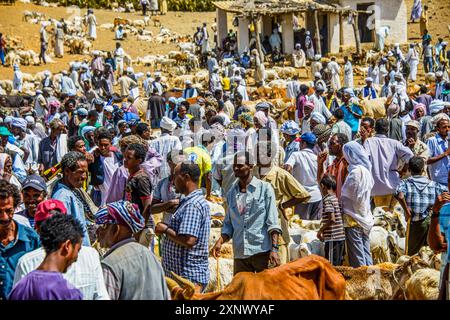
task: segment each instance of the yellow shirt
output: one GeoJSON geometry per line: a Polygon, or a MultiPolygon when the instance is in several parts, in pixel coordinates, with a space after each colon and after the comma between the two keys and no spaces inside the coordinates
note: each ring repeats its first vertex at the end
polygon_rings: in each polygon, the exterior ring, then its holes
{"type": "Polygon", "coordinates": [[[187,159],[194,162],[199,166],[201,174],[200,173],[199,186],[200,188],[203,176],[212,170],[212,161],[210,156],[208,152],[202,147],[201,147],[195,146],[197,147],[189,147],[183,150],[184,153],[187,157],[187,159]]]}
{"type": "Polygon", "coordinates": [[[229,91],[230,89],[230,78],[226,77],[225,76],[222,80],[222,86],[224,91],[229,91]]]}

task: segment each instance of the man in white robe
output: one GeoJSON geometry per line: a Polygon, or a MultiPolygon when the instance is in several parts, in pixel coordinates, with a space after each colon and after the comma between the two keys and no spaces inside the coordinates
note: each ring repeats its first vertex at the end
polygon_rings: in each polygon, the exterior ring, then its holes
{"type": "Polygon", "coordinates": [[[90,9],[89,8],[87,17],[88,31],[88,37],[92,40],[96,40],[97,36],[96,30],[97,22],[96,18],[92,9],[90,9]]]}
{"type": "Polygon", "coordinates": [[[275,28],[274,27],[273,32],[269,39],[269,42],[273,51],[275,51],[275,48],[277,48],[278,52],[281,52],[281,38],[277,28],[275,28]]]}
{"type": "Polygon", "coordinates": [[[22,92],[23,82],[23,76],[21,70],[20,72],[20,68],[16,63],[14,66],[14,72],[13,85],[13,89],[19,91],[17,92],[22,92]]]}
{"type": "Polygon", "coordinates": [[[407,61],[409,65],[410,71],[408,78],[408,79],[412,81],[416,81],[417,75],[417,70],[419,63],[419,54],[415,47],[415,44],[410,44],[410,47],[408,52],[406,56],[406,61],[407,61]]]}
{"type": "Polygon", "coordinates": [[[296,44],[295,49],[293,52],[292,56],[293,62],[293,66],[296,68],[301,68],[306,66],[306,60],[305,53],[302,49],[300,44],[296,44]]]}
{"type": "Polygon", "coordinates": [[[64,54],[64,33],[61,22],[60,24],[59,22],[57,25],[57,28],[55,34],[55,56],[58,58],[62,58],[64,54]]]}
{"type": "Polygon", "coordinates": [[[331,87],[336,91],[337,91],[341,88],[340,75],[341,68],[340,67],[336,61],[336,57],[332,56],[334,57],[331,57],[331,61],[329,62],[327,67],[330,71],[332,76],[331,81],[331,87]]]}
{"type": "Polygon", "coordinates": [[[308,60],[313,60],[314,56],[314,50],[313,41],[310,35],[310,31],[306,31],[305,44],[306,56],[308,60]]]}
{"type": "Polygon", "coordinates": [[[380,51],[378,52],[384,51],[385,41],[385,39],[388,35],[389,37],[390,27],[388,26],[382,26],[377,30],[376,35],[375,50],[380,51]]]}
{"type": "Polygon", "coordinates": [[[242,79],[239,75],[238,77],[235,77],[235,81],[237,86],[236,90],[242,97],[242,101],[249,101],[249,98],[247,93],[246,86],[242,84],[242,79]]]}
{"type": "Polygon", "coordinates": [[[344,63],[344,87],[349,88],[353,88],[353,70],[352,65],[347,55],[344,58],[345,65],[344,63]]]}

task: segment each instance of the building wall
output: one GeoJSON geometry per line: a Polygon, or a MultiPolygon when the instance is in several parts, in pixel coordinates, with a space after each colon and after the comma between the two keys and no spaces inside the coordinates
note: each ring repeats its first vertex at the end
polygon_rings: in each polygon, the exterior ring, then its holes
{"type": "Polygon", "coordinates": [[[329,14],[328,17],[329,17],[328,24],[328,32],[330,36],[329,43],[329,49],[330,53],[338,53],[340,48],[340,33],[339,18],[339,14],[329,14]]]}
{"type": "MultiPolygon", "coordinates": [[[[391,28],[390,34],[386,39],[386,44],[403,43],[407,42],[407,8],[404,0],[340,0],[340,5],[344,7],[348,7],[352,9],[357,9],[357,4],[374,3],[377,8],[374,10],[379,10],[375,14],[375,30],[382,26],[390,26],[391,28]]],[[[348,46],[355,45],[354,33],[352,25],[348,24],[348,18],[344,17],[344,46],[348,46]]],[[[337,15],[335,19],[339,19],[337,15]]]]}

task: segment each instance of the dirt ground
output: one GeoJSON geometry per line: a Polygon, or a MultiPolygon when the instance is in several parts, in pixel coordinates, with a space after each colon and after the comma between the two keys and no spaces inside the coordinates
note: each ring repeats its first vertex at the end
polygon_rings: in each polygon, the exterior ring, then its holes
{"type": "MultiPolygon", "coordinates": [[[[23,11],[27,10],[44,13],[49,17],[58,19],[63,18],[67,19],[74,13],[68,8],[61,7],[55,8],[48,8],[31,4],[25,4],[18,2],[13,6],[0,6],[0,30],[4,35],[13,36],[22,40],[25,49],[33,49],[35,53],[39,51],[39,33],[40,25],[23,22],[23,11]]],[[[164,16],[159,16],[162,26],[182,35],[193,34],[196,28],[204,22],[210,25],[214,22],[215,12],[198,13],[184,12],[170,12],[164,16]]],[[[423,0],[422,3],[429,5],[429,28],[433,38],[433,42],[439,37],[443,37],[445,41],[449,39],[449,31],[447,27],[450,23],[450,0],[423,0]]],[[[164,54],[172,50],[176,50],[176,43],[166,44],[158,44],[139,41],[133,37],[122,42],[125,52],[131,55],[134,59],[139,56],[143,57],[148,54],[164,54]]],[[[21,71],[28,73],[35,73],[46,69],[56,73],[67,68],[70,61],[82,59],[82,56],[67,54],[67,47],[65,47],[66,54],[62,59],[53,58],[57,63],[38,66],[22,66],[21,71]]],[[[119,17],[135,20],[143,18],[141,12],[131,13],[119,13],[108,10],[94,10],[99,25],[106,23],[113,23],[114,18],[119,17]]],[[[114,32],[97,27],[97,39],[93,44],[93,49],[102,50],[111,50],[115,49],[114,32]]],[[[420,40],[419,29],[419,23],[412,24],[408,22],[408,38],[412,41],[420,40]]],[[[13,72],[12,67],[4,68],[0,67],[0,79],[12,79],[13,72]]],[[[152,24],[145,29],[152,31],[155,36],[160,30],[152,24]]],[[[413,0],[406,0],[409,18],[413,0]]],[[[136,67],[135,71],[148,71],[143,67],[136,67]]],[[[362,78],[356,77],[356,83],[362,83],[362,78]]],[[[84,15],[87,9],[81,9],[80,15],[84,15]]],[[[423,74],[421,63],[419,69],[419,74],[423,74]]]]}

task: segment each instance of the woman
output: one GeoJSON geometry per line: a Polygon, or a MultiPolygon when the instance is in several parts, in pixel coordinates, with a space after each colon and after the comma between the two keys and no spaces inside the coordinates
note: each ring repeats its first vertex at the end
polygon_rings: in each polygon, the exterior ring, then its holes
{"type": "Polygon", "coordinates": [[[346,238],[346,244],[350,266],[356,268],[362,266],[368,266],[373,264],[370,248],[369,234],[372,228],[374,221],[371,211],[370,204],[370,196],[374,181],[371,174],[371,164],[367,154],[362,145],[355,141],[351,141],[343,146],[343,152],[345,159],[348,163],[348,174],[342,187],[341,192],[341,200],[346,238]]]}
{"type": "Polygon", "coordinates": [[[13,172],[13,163],[11,158],[9,154],[4,153],[0,153],[0,178],[16,186],[20,191],[21,189],[21,185],[17,178],[15,176],[13,172]]]}

